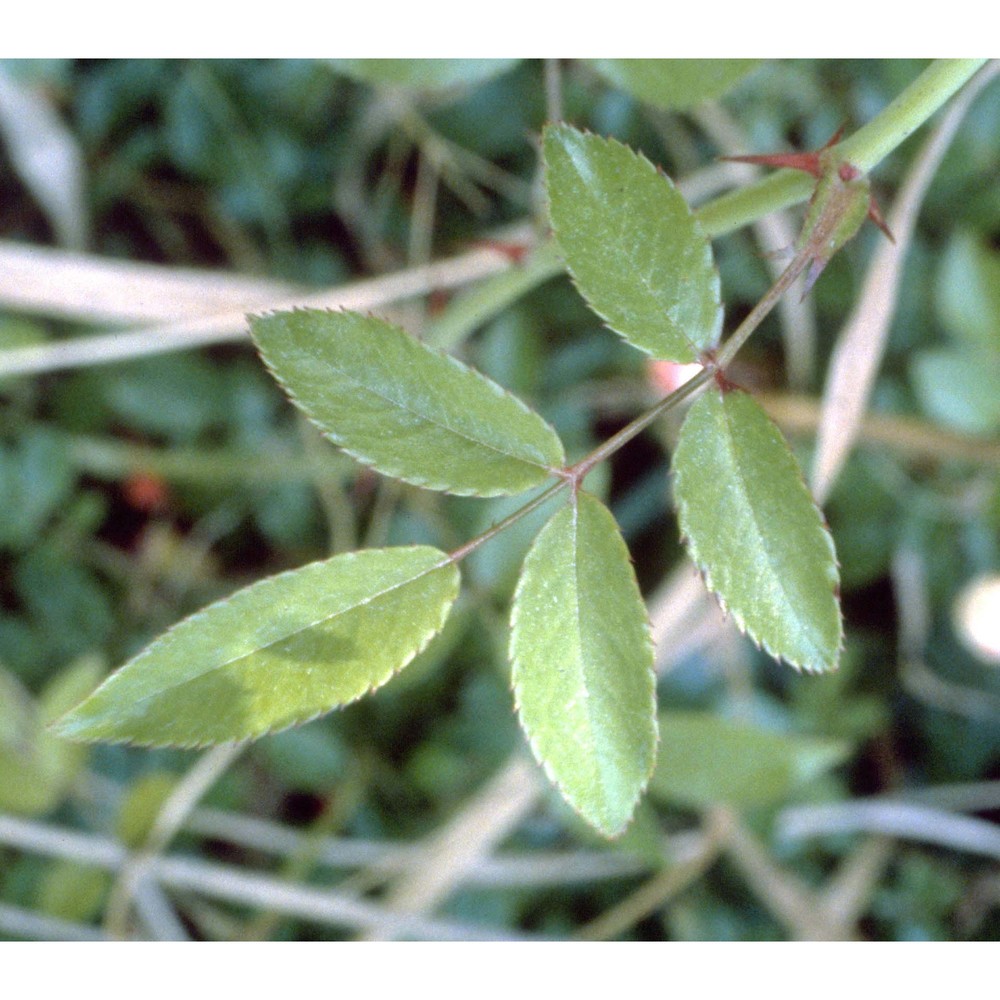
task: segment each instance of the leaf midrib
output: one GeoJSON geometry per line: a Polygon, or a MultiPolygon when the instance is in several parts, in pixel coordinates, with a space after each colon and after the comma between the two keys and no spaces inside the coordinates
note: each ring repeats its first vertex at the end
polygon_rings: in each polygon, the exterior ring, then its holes
{"type": "Polygon", "coordinates": [[[732,421],[723,401],[722,412],[728,453],[731,457],[741,495],[750,512],[753,529],[758,542],[758,547],[763,553],[772,577],[776,582],[783,596],[785,606],[793,610],[796,621],[809,637],[814,653],[822,653],[822,644],[817,642],[817,630],[808,617],[803,619],[799,610],[791,599],[782,574],[776,569],[773,558],[766,544],[760,525],[760,520],[755,506],[751,499],[751,492],[746,488],[747,476],[735,445],[735,436],[732,432],[732,421]]]}
{"type": "Polygon", "coordinates": [[[580,651],[578,655],[580,684],[583,693],[584,717],[589,739],[588,743],[594,762],[595,779],[600,791],[601,802],[606,806],[608,802],[607,784],[596,747],[595,729],[590,704],[590,692],[586,679],[586,667],[587,659],[583,651],[583,623],[580,598],[582,588],[579,569],[580,562],[579,551],[579,504],[575,496],[572,505],[573,566],[574,576],[574,610],[576,649],[580,651]]]}
{"type": "MultiPolygon", "coordinates": [[[[317,626],[359,609],[450,564],[450,560],[444,559],[417,574],[390,587],[371,595],[351,606],[323,616],[311,622],[290,631],[263,644],[220,663],[214,664],[180,682],[163,687],[149,694],[133,699],[132,704],[142,704],[165,693],[200,679],[216,671],[223,670],[232,665],[269,649],[317,626]]],[[[146,657],[139,657],[131,663],[137,665],[146,657]]],[[[184,620],[188,622],[194,620],[197,616],[184,620]]],[[[201,613],[206,615],[210,608],[201,613]]]]}
{"type": "MultiPolygon", "coordinates": [[[[504,449],[496,445],[472,436],[446,423],[436,420],[378,389],[367,384],[335,364],[330,362],[330,368],[348,381],[377,397],[384,400],[401,410],[473,444],[495,452],[505,457],[539,469],[551,474],[554,470],[553,467],[504,449]]],[[[463,365],[458,370],[463,374],[475,378],[476,373],[471,369],[463,365]]],[[[436,355],[457,365],[462,364],[446,355],[436,355]]],[[[505,393],[503,397],[508,399],[517,407],[517,399],[505,393]]],[[[525,407],[525,415],[532,415],[532,411],[525,407]]],[[[338,435],[338,440],[344,440],[338,435]]]]}
{"type": "MultiPolygon", "coordinates": [[[[655,289],[651,279],[643,273],[636,263],[637,259],[641,261],[641,255],[634,252],[635,242],[627,239],[628,234],[634,231],[634,226],[630,226],[627,219],[623,219],[615,238],[615,243],[620,249],[619,255],[627,260],[632,272],[637,279],[647,298],[647,311],[663,314],[668,334],[677,338],[690,349],[690,361],[698,356],[699,350],[682,328],[670,318],[661,294],[655,289]]],[[[628,341],[638,345],[634,332],[620,334],[628,341]]],[[[573,165],[584,191],[589,190],[575,163],[573,165]]],[[[640,162],[647,164],[653,171],[655,177],[655,168],[646,159],[639,157],[640,162]]],[[[643,348],[648,354],[655,354],[655,348],[643,348]]],[[[604,318],[611,322],[618,322],[605,315],[604,318]]],[[[603,221],[603,217],[597,214],[598,221],[603,221]]],[[[677,305],[676,299],[670,304],[677,305]]]]}

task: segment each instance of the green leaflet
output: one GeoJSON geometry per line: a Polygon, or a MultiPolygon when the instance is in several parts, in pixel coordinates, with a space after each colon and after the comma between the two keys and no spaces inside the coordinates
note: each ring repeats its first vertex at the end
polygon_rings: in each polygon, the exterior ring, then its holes
{"type": "Polygon", "coordinates": [[[443,553],[426,545],[351,552],[261,581],[180,622],[109,678],[94,694],[55,725],[61,736],[89,740],[127,741],[145,745],[193,746],[242,741],[302,722],[356,699],[385,683],[414,657],[442,627],[459,589],[459,573],[443,553]]]}
{"type": "Polygon", "coordinates": [[[800,785],[834,767],[846,757],[849,748],[843,742],[772,732],[751,724],[732,721],[705,713],[676,711],[661,714],[658,763],[650,785],[650,794],[669,803],[699,808],[722,802],[739,808],[781,803],[800,785]]]}
{"type": "Polygon", "coordinates": [[[363,82],[373,85],[421,90],[440,90],[452,87],[475,85],[500,74],[518,63],[518,59],[450,59],[436,58],[414,59],[371,59],[344,58],[329,60],[336,70],[363,82]]]}
{"type": "Polygon", "coordinates": [[[759,61],[750,59],[601,59],[591,61],[595,69],[610,82],[640,99],[667,109],[680,110],[720,97],[753,69],[759,61]]]}
{"type": "Polygon", "coordinates": [[[740,390],[712,390],[693,404],[683,424],[673,462],[674,487],[681,527],[694,563],[702,570],[708,588],[716,593],[742,629],[772,654],[808,671],[835,669],[843,638],[838,598],[839,578],[832,539],[803,481],[799,467],[776,426],[751,396],[740,390]]]}
{"type": "Polygon", "coordinates": [[[327,436],[355,458],[385,474],[417,485],[463,495],[491,496],[520,493],[544,482],[565,460],[562,445],[554,430],[532,410],[493,382],[452,357],[429,348],[405,332],[379,319],[348,312],[300,310],[251,318],[251,332],[269,369],[295,402],[327,436]]]}
{"type": "Polygon", "coordinates": [[[655,762],[656,732],[653,653],[646,613],[624,541],[610,512],[594,497],[580,492],[572,502],[557,512],[539,534],[525,560],[512,607],[511,656],[516,707],[535,754],[568,802],[590,823],[608,837],[620,833],[628,823],[655,762]]]}
{"type": "Polygon", "coordinates": [[[545,129],[544,154],[551,221],[562,253],[581,294],[610,327],[632,345],[659,359],[690,363],[718,341],[722,322],[719,279],[709,242],[679,192],[649,161],[616,141],[587,134],[566,125],[555,125],[545,129]]]}

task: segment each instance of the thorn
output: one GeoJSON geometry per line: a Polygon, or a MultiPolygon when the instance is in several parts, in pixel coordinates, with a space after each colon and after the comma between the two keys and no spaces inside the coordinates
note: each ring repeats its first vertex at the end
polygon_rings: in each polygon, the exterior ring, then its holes
{"type": "Polygon", "coordinates": [[[869,202],[868,217],[888,238],[894,244],[896,242],[892,233],[887,224],[875,199],[874,195],[872,195],[869,202]]]}
{"type": "Polygon", "coordinates": [[[838,128],[830,139],[821,147],[820,151],[823,151],[833,147],[841,140],[846,129],[846,122],[843,122],[838,128]]]}
{"type": "Polygon", "coordinates": [[[821,176],[818,152],[811,152],[763,154],[725,156],[718,158],[724,161],[745,163],[780,168],[797,169],[808,173],[817,178],[821,176]]]}
{"type": "Polygon", "coordinates": [[[818,150],[802,152],[724,156],[720,158],[725,161],[740,162],[782,168],[799,169],[819,179],[823,173],[823,167],[821,163],[821,154],[837,144],[845,131],[845,126],[841,125],[831,138],[818,150]]]}

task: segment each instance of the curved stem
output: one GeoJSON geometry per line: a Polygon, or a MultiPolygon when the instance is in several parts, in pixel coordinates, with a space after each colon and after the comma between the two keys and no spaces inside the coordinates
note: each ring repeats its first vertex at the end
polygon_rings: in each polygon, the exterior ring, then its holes
{"type": "Polygon", "coordinates": [[[561,470],[553,470],[561,479],[507,517],[449,554],[445,562],[457,563],[477,548],[541,506],[563,489],[571,488],[574,494],[586,476],[596,465],[610,457],[662,415],[689,399],[701,393],[724,368],[811,261],[814,252],[811,240],[806,242],[763,297],[739,325],[731,336],[715,355],[706,357],[703,369],[572,466],[561,470]]]}
{"type": "MultiPolygon", "coordinates": [[[[986,63],[985,59],[961,60],[936,60],[880,113],[841,144],[841,150],[846,158],[864,172],[870,170],[932,115],[986,63]]],[[[736,230],[766,214],[806,200],[813,190],[813,182],[807,175],[791,170],[781,170],[756,183],[713,200],[695,213],[708,235],[714,237],[736,230]]]]}
{"type": "Polygon", "coordinates": [[[984,59],[941,59],[933,61],[915,81],[895,98],[882,112],[843,142],[840,147],[843,155],[863,172],[867,172],[903,142],[964,85],[988,61],[984,59]]]}

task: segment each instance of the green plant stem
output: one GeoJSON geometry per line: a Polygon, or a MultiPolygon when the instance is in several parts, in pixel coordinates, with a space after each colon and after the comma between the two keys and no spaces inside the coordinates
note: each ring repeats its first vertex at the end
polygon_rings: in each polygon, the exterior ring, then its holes
{"type": "Polygon", "coordinates": [[[738,351],[810,262],[813,253],[809,245],[799,251],[768,291],[744,319],[712,360],[698,373],[593,451],[569,470],[569,478],[578,483],[594,466],[612,455],[659,417],[688,399],[700,393],[716,375],[731,361],[738,351]]]}
{"type": "Polygon", "coordinates": [[[722,370],[729,364],[746,341],[808,265],[813,257],[814,250],[811,241],[797,253],[788,266],[778,277],[768,291],[745,318],[717,353],[715,361],[717,367],[722,370]]]}
{"type": "MultiPolygon", "coordinates": [[[[942,59],[934,61],[880,113],[841,144],[843,155],[863,172],[869,171],[932,115],[986,63],[985,59],[959,60],[942,59]]],[[[813,180],[802,172],[782,169],[758,182],[709,202],[695,213],[707,234],[712,237],[726,234],[752,222],[761,216],[808,199],[813,189],[813,180]]]]}
{"type": "Polygon", "coordinates": [[[612,455],[641,432],[659,417],[688,399],[700,393],[714,377],[716,366],[707,366],[688,381],[679,387],[591,452],[568,470],[570,480],[578,485],[592,468],[612,455]]]}
{"type": "Polygon", "coordinates": [[[814,252],[811,239],[795,256],[768,291],[740,324],[713,359],[707,359],[703,369],[572,466],[557,472],[561,479],[507,517],[449,554],[447,562],[455,563],[541,506],[563,489],[570,487],[576,491],[586,476],[594,467],[614,454],[663,414],[700,393],[721,372],[810,262],[814,252]]]}
{"type": "MultiPolygon", "coordinates": [[[[778,278],[704,369],[563,473],[563,479],[499,523],[450,554],[449,561],[457,561],[534,510],[569,484],[576,490],[587,473],[626,444],[664,413],[703,391],[718,371],[723,371],[757,327],[816,256],[816,248],[822,244],[824,234],[840,220],[833,217],[822,219],[819,225],[778,278]]],[[[988,61],[982,60],[936,60],[878,116],[840,145],[845,158],[866,172],[924,122],[988,61]]],[[[814,188],[814,180],[801,172],[785,170],[730,196],[724,196],[706,205],[697,215],[711,236],[737,228],[768,212],[807,198],[814,188]],[[770,203],[777,193],[778,204],[770,203]]]]}
{"type": "Polygon", "coordinates": [[[564,478],[554,484],[536,496],[510,515],[450,553],[444,563],[457,563],[483,544],[502,532],[535,510],[542,506],[562,490],[568,488],[571,480],[564,478]]]}
{"type": "Polygon", "coordinates": [[[901,93],[876,117],[843,142],[841,148],[845,157],[863,172],[867,172],[904,141],[964,85],[988,61],[984,59],[942,59],[935,61],[908,87],[901,93]]]}

